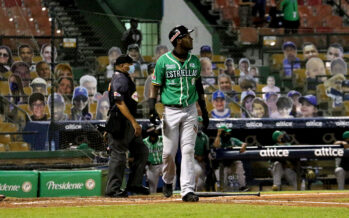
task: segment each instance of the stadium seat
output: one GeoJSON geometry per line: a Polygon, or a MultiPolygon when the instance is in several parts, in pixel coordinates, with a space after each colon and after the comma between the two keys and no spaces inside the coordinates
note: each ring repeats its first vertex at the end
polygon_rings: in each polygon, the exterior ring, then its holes
{"type": "Polygon", "coordinates": [[[259,35],[283,35],[284,33],[284,28],[259,28],[258,33],[259,31],[259,35]]]}
{"type": "Polygon", "coordinates": [[[30,8],[34,6],[35,7],[41,7],[41,0],[23,0],[24,4],[26,7],[30,7],[30,8]]]}
{"type": "Polygon", "coordinates": [[[38,77],[38,76],[37,72],[30,72],[30,76],[32,80],[38,77]]]}
{"type": "Polygon", "coordinates": [[[217,62],[215,63],[220,62],[224,62],[226,58],[225,56],[221,55],[213,55],[212,58],[212,62],[217,62]]]}
{"type": "Polygon", "coordinates": [[[294,87],[294,88],[303,89],[305,88],[306,80],[306,76],[305,69],[297,69],[293,71],[292,78],[292,83],[294,87]]]}
{"type": "Polygon", "coordinates": [[[97,56],[97,61],[99,64],[99,71],[103,71],[104,69],[104,72],[106,67],[109,63],[109,61],[108,56],[99,56],[98,58],[97,56]]]}
{"type": "Polygon", "coordinates": [[[136,90],[138,95],[138,102],[139,102],[143,101],[144,97],[144,86],[140,85],[138,86],[136,86],[136,90]]]}
{"type": "Polygon", "coordinates": [[[324,84],[320,84],[316,86],[316,93],[318,104],[322,103],[326,103],[330,102],[331,99],[327,96],[326,91],[324,84]]]}
{"type": "Polygon", "coordinates": [[[27,104],[20,104],[22,105],[17,105],[17,106],[26,112],[27,112],[28,115],[31,115],[32,113],[29,108],[29,105],[27,104]]]}
{"type": "Polygon", "coordinates": [[[299,7],[298,5],[298,11],[301,18],[305,17],[305,16],[307,17],[312,16],[312,13],[309,7],[309,6],[304,5],[300,5],[299,7]]]}
{"type": "Polygon", "coordinates": [[[11,123],[2,122],[4,123],[0,123],[0,132],[17,132],[18,130],[17,126],[15,124],[11,123]]]}
{"type": "Polygon", "coordinates": [[[343,26],[343,22],[342,17],[333,15],[331,15],[324,17],[322,20],[323,23],[325,23],[325,26],[333,28],[341,28],[343,26]]]}
{"type": "Polygon", "coordinates": [[[32,88],[28,86],[29,87],[23,87],[24,93],[29,96],[32,94],[32,88]]]}
{"type": "Polygon", "coordinates": [[[0,81],[0,95],[4,95],[2,96],[9,95],[10,93],[10,91],[8,81],[0,81]]]}
{"type": "Polygon", "coordinates": [[[239,42],[243,44],[257,44],[259,40],[257,29],[253,27],[243,27],[239,28],[239,42]]]}
{"type": "Polygon", "coordinates": [[[318,16],[319,17],[323,16],[332,15],[332,7],[330,5],[324,4],[320,4],[322,5],[316,5],[311,8],[313,8],[314,16],[318,16]]]}
{"type": "Polygon", "coordinates": [[[30,149],[30,145],[28,143],[24,142],[10,142],[9,145],[9,151],[29,151],[30,149]]]}
{"type": "Polygon", "coordinates": [[[231,117],[234,118],[240,118],[241,116],[241,110],[238,104],[232,103],[231,104],[230,102],[229,107],[231,111],[231,117]]]}
{"type": "Polygon", "coordinates": [[[316,16],[309,16],[305,19],[307,19],[307,26],[305,27],[309,27],[314,28],[323,26],[323,20],[316,16]]]}
{"type": "Polygon", "coordinates": [[[322,4],[322,0],[306,0],[307,5],[311,6],[320,5],[322,4]]]}
{"type": "Polygon", "coordinates": [[[7,146],[4,144],[0,143],[0,152],[6,152],[7,151],[7,147],[6,149],[7,146]]]}
{"type": "Polygon", "coordinates": [[[7,135],[1,134],[0,137],[0,143],[4,144],[8,144],[11,140],[11,138],[10,134],[5,134],[7,135]]]}
{"type": "Polygon", "coordinates": [[[226,7],[227,5],[228,7],[228,1],[226,0],[213,0],[212,5],[212,9],[216,11],[222,10],[221,9],[226,7]]]}
{"type": "Polygon", "coordinates": [[[154,62],[153,61],[153,57],[151,56],[143,56],[143,60],[148,63],[154,62]]]}
{"type": "Polygon", "coordinates": [[[345,112],[345,116],[349,116],[349,101],[344,101],[343,103],[345,112]]]}
{"type": "Polygon", "coordinates": [[[71,115],[71,110],[72,104],[68,103],[66,103],[65,108],[64,114],[65,112],[67,115],[71,115]]]}
{"type": "Polygon", "coordinates": [[[232,89],[236,92],[241,93],[241,91],[242,91],[240,86],[238,85],[233,85],[232,89]]]}
{"type": "Polygon", "coordinates": [[[89,106],[89,112],[95,114],[97,113],[97,103],[93,102],[94,103],[90,103],[89,106]]]}
{"type": "Polygon", "coordinates": [[[283,64],[284,54],[272,54],[271,57],[271,65],[272,69],[277,70],[283,69],[282,68],[283,64]]]}

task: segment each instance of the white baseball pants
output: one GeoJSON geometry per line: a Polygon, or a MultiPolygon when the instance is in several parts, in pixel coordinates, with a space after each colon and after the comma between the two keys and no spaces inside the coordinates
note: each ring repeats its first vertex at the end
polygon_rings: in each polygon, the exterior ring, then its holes
{"type": "MultiPolygon", "coordinates": [[[[146,167],[146,171],[147,179],[148,180],[150,193],[156,193],[158,185],[159,177],[162,176],[162,172],[163,164],[158,164],[160,165],[150,165],[146,167]]],[[[173,189],[175,189],[176,183],[176,177],[175,175],[173,182],[173,189]]]]}
{"type": "Polygon", "coordinates": [[[194,161],[194,150],[197,133],[197,114],[196,103],[184,108],[178,108],[165,106],[163,117],[163,177],[163,181],[167,184],[171,184],[176,173],[175,158],[177,151],[179,145],[180,147],[182,156],[180,181],[181,187],[181,197],[185,196],[188,192],[194,192],[195,186],[194,161]]]}
{"type": "Polygon", "coordinates": [[[285,170],[282,165],[279,161],[275,161],[273,164],[271,171],[273,176],[273,185],[275,185],[279,187],[281,187],[281,180],[284,175],[288,183],[292,186],[293,186],[294,190],[297,190],[297,175],[295,171],[289,168],[285,168],[285,170]]]}

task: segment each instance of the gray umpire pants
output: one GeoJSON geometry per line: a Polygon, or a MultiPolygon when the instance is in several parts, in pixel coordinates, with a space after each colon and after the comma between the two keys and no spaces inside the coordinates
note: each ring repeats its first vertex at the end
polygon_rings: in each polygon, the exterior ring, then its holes
{"type": "Polygon", "coordinates": [[[111,154],[109,162],[108,179],[105,195],[111,195],[120,191],[122,184],[127,159],[126,154],[127,150],[129,150],[132,157],[134,157],[134,161],[130,165],[130,172],[127,184],[127,187],[141,186],[146,163],[148,158],[148,154],[149,152],[147,146],[144,144],[141,136],[137,137],[134,136],[134,129],[128,119],[126,122],[124,135],[118,139],[114,139],[109,133],[108,137],[111,150],[111,154]]]}

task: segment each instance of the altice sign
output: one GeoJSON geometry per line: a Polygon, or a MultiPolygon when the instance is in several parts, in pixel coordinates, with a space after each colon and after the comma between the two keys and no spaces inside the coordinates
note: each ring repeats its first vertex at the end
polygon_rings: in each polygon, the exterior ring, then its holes
{"type": "Polygon", "coordinates": [[[39,173],[36,171],[0,171],[0,194],[2,194],[9,197],[18,197],[22,198],[31,197],[37,197],[38,189],[38,181],[39,173]]]}
{"type": "Polygon", "coordinates": [[[39,197],[53,197],[76,196],[101,196],[101,170],[92,170],[76,171],[72,170],[70,171],[40,171],[40,184],[39,197]]]}

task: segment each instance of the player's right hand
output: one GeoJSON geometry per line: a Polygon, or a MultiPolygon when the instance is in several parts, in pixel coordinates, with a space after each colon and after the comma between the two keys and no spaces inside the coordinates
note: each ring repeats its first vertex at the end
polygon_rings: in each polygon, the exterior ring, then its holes
{"type": "Polygon", "coordinates": [[[158,125],[160,121],[160,119],[159,115],[155,109],[151,111],[150,110],[149,118],[150,122],[155,125],[158,125]]]}

